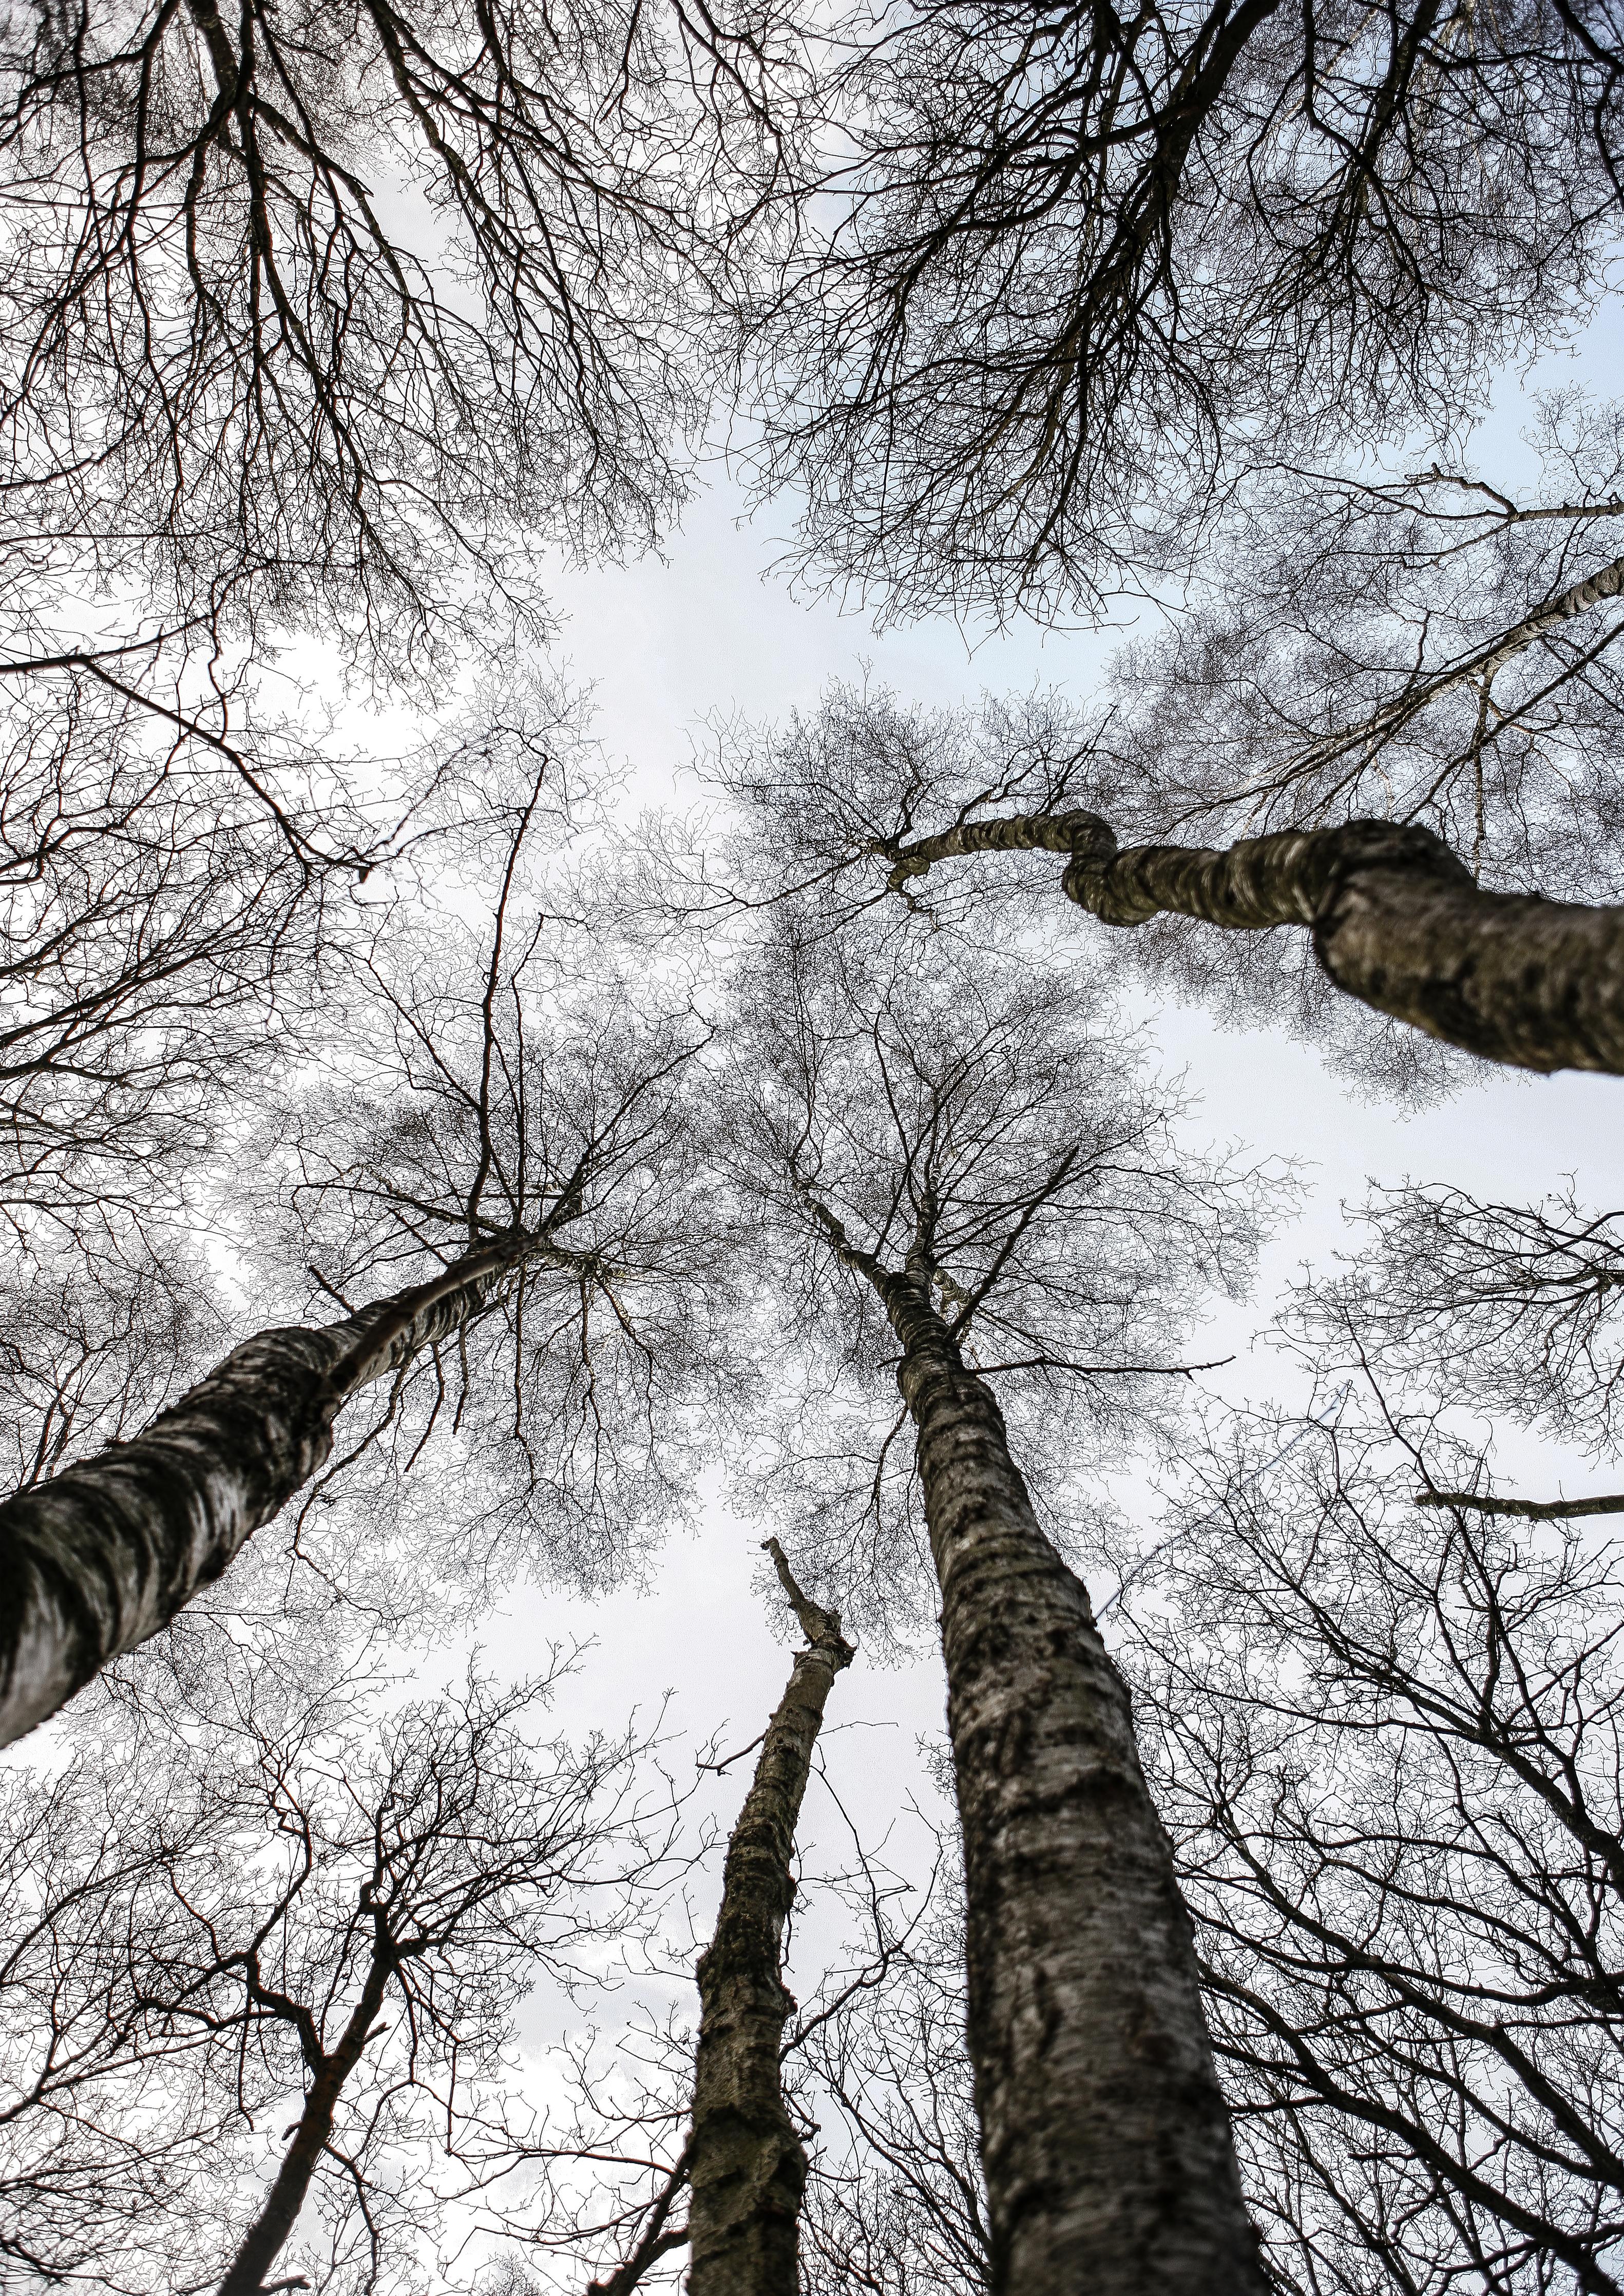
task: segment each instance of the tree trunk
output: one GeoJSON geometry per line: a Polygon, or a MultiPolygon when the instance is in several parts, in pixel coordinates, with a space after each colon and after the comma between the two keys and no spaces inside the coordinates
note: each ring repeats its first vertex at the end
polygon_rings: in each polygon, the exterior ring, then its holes
{"type": "Polygon", "coordinates": [[[1223,849],[1152,845],[1117,850],[1113,832],[1095,815],[1079,812],[975,822],[892,852],[891,883],[898,890],[940,859],[978,851],[1044,849],[1071,855],[1062,882],[1068,897],[1110,925],[1131,928],[1161,913],[1183,914],[1233,931],[1306,926],[1323,969],[1343,993],[1485,1059],[1546,1072],[1571,1068],[1624,1075],[1624,909],[1591,907],[1530,896],[1485,892],[1444,842],[1422,828],[1366,819],[1327,829],[1259,837],[1223,849]]]}
{"type": "Polygon", "coordinates": [[[1169,1847],[1139,1767],[1127,1690],[1098,1636],[1085,1589],[1039,1529],[997,1405],[915,1283],[870,1266],[903,1352],[898,1381],[915,1423],[929,1531],[941,1588],[950,1730],[966,1859],[969,2030],[989,2202],[992,2287],[1003,2296],[1260,2296],[1265,2285],[1202,2015],[1190,1924],[1174,1879],[1169,1847]]]}
{"type": "Polygon", "coordinates": [[[265,1331],[237,1348],[188,1394],[140,1432],[0,1505],[0,1744],[10,1743],[53,1713],[109,1660],[155,1635],[201,1587],[222,1572],[254,1529],[269,1521],[329,1456],[336,1413],[356,1389],[381,1377],[485,1303],[524,1253],[506,1242],[466,1254],[439,1276],[330,1325],[265,1331]]]}
{"type": "Polygon", "coordinates": [[[830,1687],[854,1653],[841,1636],[839,1620],[802,1597],[775,1539],[767,1543],[810,1646],[797,1653],[784,1695],[769,1724],[749,1794],[729,1842],[716,1935],[697,1965],[701,2009],[689,2155],[691,2260],[688,2296],[797,2296],[799,2212],[807,2174],[806,2154],[783,2103],[780,2069],[782,2030],[795,2004],[781,1980],[782,1940],[795,1890],[791,1869],[797,1820],[830,1687]]]}
{"type": "Polygon", "coordinates": [[[1421,1506],[1460,1508],[1490,1515],[1537,1521],[1557,1520],[1624,1513],[1624,1493],[1575,1499],[1543,1502],[1499,1497],[1467,1493],[1431,1490],[1414,1494],[1413,1504],[1421,1506]]]}
{"type": "Polygon", "coordinates": [[[217,2296],[259,2296],[267,2275],[295,2227],[319,2160],[332,2133],[339,2097],[373,2033],[388,1980],[390,1963],[381,1939],[373,1956],[365,1984],[335,2049],[316,2068],[291,2144],[256,2219],[245,2235],[218,2289],[217,2296]]]}

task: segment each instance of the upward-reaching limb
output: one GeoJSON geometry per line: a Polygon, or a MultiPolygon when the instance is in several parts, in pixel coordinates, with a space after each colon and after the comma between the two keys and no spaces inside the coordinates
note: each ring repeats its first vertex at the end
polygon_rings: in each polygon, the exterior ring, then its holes
{"type": "Polygon", "coordinates": [[[1441,840],[1422,827],[1371,820],[1241,840],[1225,849],[1151,844],[1118,850],[1113,831],[1096,814],[1078,812],[973,821],[897,849],[890,882],[898,891],[939,860],[974,852],[1045,849],[1070,855],[1062,882],[1067,897],[1110,925],[1132,928],[1166,912],[1243,931],[1292,925],[1308,929],[1320,965],[1338,988],[1364,1003],[1481,1057],[1546,1072],[1567,1067],[1624,1074],[1624,910],[1484,891],[1441,840]]]}

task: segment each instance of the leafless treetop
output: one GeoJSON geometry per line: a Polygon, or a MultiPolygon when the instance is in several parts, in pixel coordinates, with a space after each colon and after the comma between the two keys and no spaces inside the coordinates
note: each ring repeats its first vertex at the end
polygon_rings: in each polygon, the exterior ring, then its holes
{"type": "Polygon", "coordinates": [[[806,555],[821,575],[865,586],[899,611],[1095,606],[1104,590],[1186,550],[1227,480],[1285,441],[1297,455],[1413,427],[1446,428],[1480,395],[1489,364],[1562,322],[1594,290],[1620,193],[1620,25],[1615,8],[1539,0],[1489,16],[1427,1],[1382,11],[1282,7],[1279,0],[1206,0],[1133,14],[988,0],[917,0],[850,12],[828,41],[819,208],[755,318],[754,345],[768,414],[762,475],[807,488],[806,555]]]}

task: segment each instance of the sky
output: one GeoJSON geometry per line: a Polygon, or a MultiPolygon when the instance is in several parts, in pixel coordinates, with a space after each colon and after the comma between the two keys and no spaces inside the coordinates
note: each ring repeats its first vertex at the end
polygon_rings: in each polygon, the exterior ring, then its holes
{"type": "MultiPolygon", "coordinates": [[[[663,556],[629,568],[559,572],[553,591],[564,621],[553,659],[597,692],[599,733],[611,756],[627,760],[634,798],[652,805],[696,801],[691,763],[709,715],[776,718],[813,706],[827,680],[872,674],[907,700],[941,704],[1046,684],[1086,690],[1111,640],[1022,625],[973,644],[946,619],[882,633],[829,601],[798,597],[773,568],[782,553],[767,521],[745,520],[738,497],[718,484],[698,499],[663,556]]],[[[1349,1239],[1341,1207],[1362,1200],[1370,1182],[1453,1182],[1482,1198],[1531,1201],[1571,1175],[1582,1200],[1603,1206],[1624,1201],[1624,1137],[1617,1080],[1571,1073],[1544,1079],[1483,1067],[1446,1101],[1414,1113],[1349,1093],[1308,1047],[1275,1029],[1221,1033],[1200,1009],[1174,1007],[1150,1014],[1163,1067],[1183,1072],[1199,1103],[1190,1132],[1294,1160],[1306,1188],[1301,1210],[1265,1251],[1253,1299],[1215,1317],[1196,1352],[1235,1358],[1202,1384],[1233,1400],[1283,1393],[1289,1374],[1259,1337],[1280,1291],[1307,1263],[1325,1269],[1349,1239]]],[[[699,1742],[718,1732],[729,1749],[753,1740],[782,1690],[787,1667],[783,1605],[765,1594],[759,1526],[738,1520],[717,1499],[694,1536],[672,1541],[650,1586],[588,1604],[518,1589],[482,1638],[496,1662],[517,1666],[539,1636],[589,1635],[598,1646],[571,1699],[611,1721],[631,1699],[674,1690],[673,1724],[699,1742]]],[[[824,1749],[833,1786],[870,1843],[882,1841],[910,1792],[926,1792],[919,1742],[943,1726],[943,1682],[936,1656],[887,1669],[860,1657],[834,1690],[824,1749]]],[[[1528,1496],[1606,1489],[1618,1473],[1517,1434],[1500,1445],[1502,1468],[1528,1496]]],[[[841,1852],[846,1817],[816,1782],[802,1825],[801,1853],[809,1868],[841,1852]]],[[[1616,340],[1601,332],[1545,380],[1586,379],[1603,388],[1616,340]]],[[[1517,396],[1510,384],[1486,439],[1497,469],[1516,454],[1517,396]]],[[[814,1917],[802,1928],[789,1981],[807,1988],[831,1939],[814,1917]]],[[[1150,1481],[1130,1472],[1115,1492],[1150,1543],[1158,1500],[1150,1481]]],[[[710,1806],[725,1828],[743,1796],[748,1763],[709,1786],[710,1806]]]]}
{"type": "MultiPolygon", "coordinates": [[[[611,757],[626,761],[633,800],[651,806],[694,802],[700,793],[689,768],[710,715],[774,718],[813,706],[828,680],[872,674],[907,700],[941,705],[1046,684],[1086,692],[1113,640],[1023,624],[973,641],[945,618],[878,633],[864,615],[796,594],[774,567],[782,552],[770,521],[745,519],[739,496],[720,480],[701,491],[663,555],[628,567],[556,570],[551,586],[562,622],[551,661],[596,691],[599,734],[611,757]]],[[[1231,1400],[1283,1393],[1288,1374],[1261,1339],[1280,1292],[1307,1264],[1325,1270],[1349,1239],[1342,1211],[1374,1182],[1453,1182],[1477,1196],[1526,1202],[1571,1177],[1581,1201],[1605,1207],[1624,1202],[1624,1085],[1574,1073],[1543,1079],[1483,1068],[1450,1098],[1415,1112],[1353,1094],[1284,1030],[1219,1031],[1198,1007],[1149,1012],[1161,1066],[1182,1074],[1197,1103],[1186,1132],[1293,1160],[1304,1185],[1303,1205],[1265,1250],[1253,1298],[1213,1317],[1195,1352],[1234,1357],[1202,1384],[1231,1400]]],[[[788,1617],[759,1552],[766,1528],[730,1513],[714,1474],[697,1529],[672,1539],[647,1583],[592,1602],[517,1587],[478,1635],[487,1660],[499,1674],[527,1674],[548,1643],[590,1642],[592,1653],[558,1702],[561,1726],[619,1727],[634,1705],[647,1712],[670,1690],[671,1759],[679,1768],[713,1740],[729,1752],[756,1739],[783,1688],[789,1665],[788,1617]]],[[[887,1667],[863,1653],[834,1686],[822,1746],[830,1784],[813,1783],[799,1841],[803,1872],[849,1862],[849,1818],[870,1848],[917,1857],[906,1811],[910,1796],[932,1803],[923,1749],[943,1727],[944,1684],[936,1654],[887,1667]]],[[[1618,1473],[1521,1435],[1500,1446],[1501,1466],[1530,1496],[1606,1489],[1618,1473]]],[[[789,1979],[805,1997],[835,1942],[816,1901],[798,1928],[789,1979]]],[[[1614,324],[1549,378],[1605,381],[1624,335],[1614,324]]],[[[725,1834],[748,1784],[749,1758],[706,1781],[701,1800],[725,1834]]],[[[1128,1473],[1114,1491],[1150,1544],[1158,1496],[1149,1477],[1128,1473]]],[[[1516,451],[1515,390],[1510,385],[1489,431],[1497,459],[1516,451]]],[[[526,2027],[532,2046],[558,2037],[563,2005],[541,1998],[526,2027]]],[[[703,1930],[720,1880],[715,1860],[694,1885],[694,1912],[703,1930]]],[[[424,1660],[424,1681],[461,1671],[461,1648],[424,1660]]],[[[664,1990],[675,2000],[685,1991],[679,1973],[664,1990]]]]}
{"type": "MultiPolygon", "coordinates": [[[[692,768],[710,718],[769,720],[814,707],[828,681],[873,676],[908,701],[941,706],[1050,685],[1083,696],[1122,635],[1044,629],[1029,621],[977,637],[944,618],[880,631],[865,614],[797,593],[779,570],[786,519],[747,518],[741,497],[721,478],[701,488],[661,555],[623,567],[554,568],[550,587],[560,621],[548,664],[595,693],[598,734],[611,759],[624,764],[630,807],[688,807],[702,795],[692,768]]],[[[1221,1031],[1199,1006],[1153,1007],[1139,988],[1131,1000],[1149,1026],[1159,1065],[1195,1103],[1183,1128],[1196,1147],[1215,1142],[1292,1162],[1303,1187],[1300,1207],[1265,1248],[1252,1296],[1220,1308],[1193,1337],[1193,1356],[1232,1359],[1198,1384],[1229,1401],[1297,1398],[1292,1370],[1266,1336],[1280,1293],[1307,1267],[1327,1272],[1351,1239],[1344,1216],[1373,1183],[1450,1182],[1483,1199],[1530,1202],[1571,1178],[1583,1202],[1624,1204],[1624,1086],[1613,1078],[1469,1068],[1454,1095],[1415,1111],[1349,1091],[1309,1046],[1276,1028],[1221,1031]]],[[[668,1691],[667,1761],[684,1781],[702,1751],[749,1750],[784,1689],[792,1637],[787,1611],[760,1552],[767,1525],[741,1519],[726,1505],[715,1462],[694,1529],[673,1534],[645,1582],[591,1601],[518,1585],[476,1635],[488,1667],[509,1677],[534,1672],[549,1644],[591,1645],[557,1701],[554,1727],[620,1729],[632,1708],[647,1717],[668,1691]]],[[[835,1685],[797,1842],[803,1877],[850,1866],[853,1826],[867,1849],[922,1874],[930,1857],[910,1803],[946,1818],[928,1767],[944,1726],[944,1681],[937,1653],[885,1665],[863,1651],[835,1685]]],[[[693,1939],[674,1931],[669,1972],[622,1996],[690,2014],[695,2004],[684,1964],[715,1917],[722,1843],[744,1797],[753,1757],[747,1751],[722,1774],[699,1773],[693,1814],[709,1813],[718,1845],[690,1886],[693,1939]]],[[[1497,1467],[1512,1487],[1532,1496],[1608,1489],[1620,1473],[1512,1430],[1497,1446],[1497,1467]]],[[[842,1942],[827,1893],[812,1887],[797,1918],[787,1979],[804,2002],[842,1942]]],[[[557,2095],[556,2063],[545,2051],[581,2020],[558,1993],[543,1988],[528,2008],[522,2036],[537,2101],[557,2095]]],[[[1614,319],[1531,380],[1607,390],[1624,365],[1624,326],[1614,319]]],[[[1497,478],[1516,466],[1524,379],[1508,378],[1484,434],[1479,460],[1497,478]]],[[[1144,1547],[1155,1544],[1161,1500],[1152,1467],[1116,1476],[1109,1494],[1144,1547]]],[[[467,1642],[410,1658],[424,1689],[461,1674],[467,1642]]],[[[1063,928],[1088,937],[1105,930],[1066,906],[1054,885],[1063,928]]],[[[413,738],[403,718],[385,740],[413,738]]]]}

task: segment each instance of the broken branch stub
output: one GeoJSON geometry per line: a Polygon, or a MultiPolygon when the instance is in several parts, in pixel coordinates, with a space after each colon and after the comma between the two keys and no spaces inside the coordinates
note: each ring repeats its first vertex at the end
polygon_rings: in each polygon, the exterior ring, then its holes
{"type": "Polygon", "coordinates": [[[782,2030],[795,2005],[782,1979],[783,1939],[796,1890],[791,1867],[797,1823],[830,1688],[856,1653],[841,1632],[839,1618],[804,1596],[775,1538],[764,1542],[808,1643],[794,1657],[789,1684],[767,1730],[750,1788],[729,1841],[718,1923],[696,1972],[701,2005],[689,2158],[689,2296],[794,2296],[799,2284],[799,2218],[808,2169],[807,2153],[784,2103],[781,2070],[782,2030]]]}

